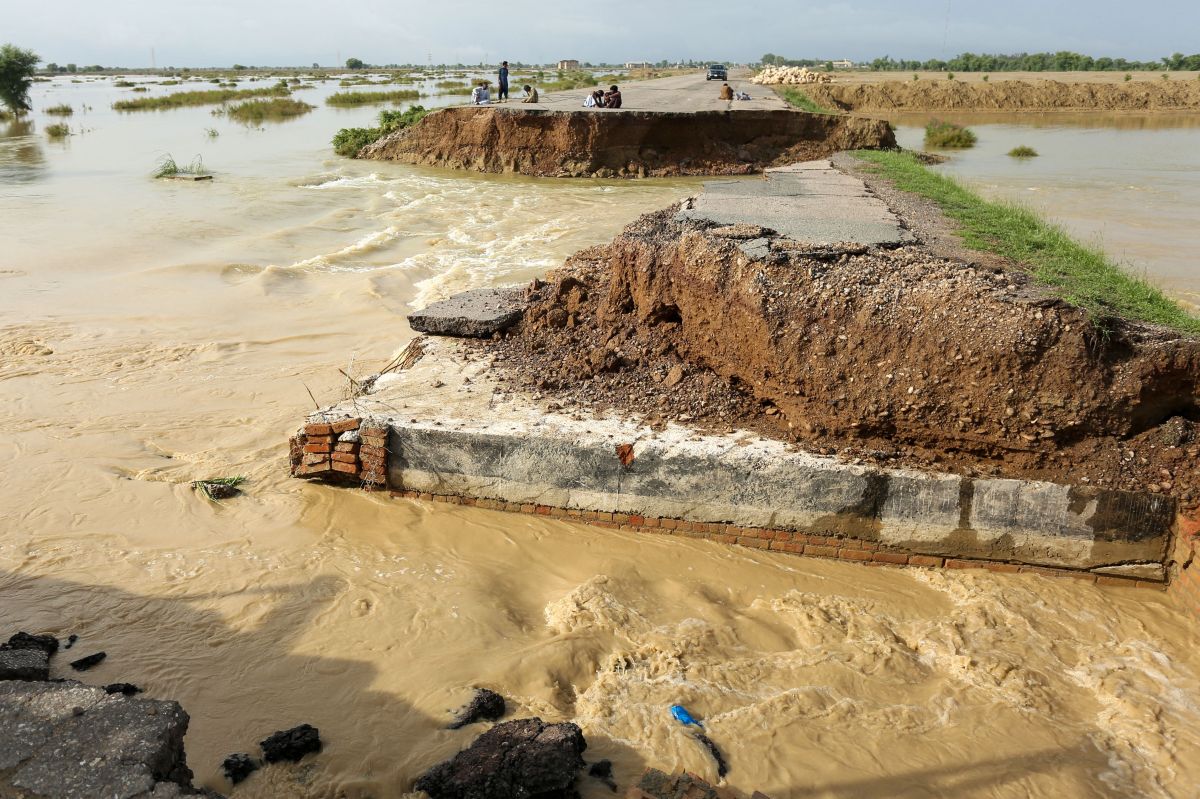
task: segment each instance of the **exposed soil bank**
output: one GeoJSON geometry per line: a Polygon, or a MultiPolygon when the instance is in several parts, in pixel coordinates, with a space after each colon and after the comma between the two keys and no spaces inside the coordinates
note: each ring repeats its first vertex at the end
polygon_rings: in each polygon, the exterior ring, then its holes
{"type": "MultiPolygon", "coordinates": [[[[533,304],[510,338],[491,344],[518,379],[567,406],[606,405],[717,428],[754,427],[772,436],[874,462],[934,465],[968,474],[988,474],[1170,493],[1187,505],[1200,501],[1197,424],[1200,420],[1200,341],[1143,326],[1121,325],[1105,337],[1080,309],[1043,295],[1014,264],[966,262],[943,246],[915,245],[886,251],[856,246],[804,247],[759,229],[717,228],[703,221],[681,220],[670,209],[638,219],[610,244],[577,254],[531,294],[533,304]],[[760,257],[750,257],[739,242],[766,236],[770,248],[760,257]]],[[[938,214],[911,201],[904,219],[931,244],[939,243],[938,214]]]]}
{"type": "Polygon", "coordinates": [[[467,106],[433,112],[418,124],[374,142],[359,153],[362,158],[490,172],[563,177],[618,177],[749,174],[773,165],[824,157],[841,150],[895,147],[894,133],[885,121],[786,111],[758,111],[671,113],[624,112],[620,113],[564,112],[467,106]]]}
{"type": "Polygon", "coordinates": [[[1200,82],[1177,80],[1142,81],[1123,83],[1067,83],[1056,81],[997,81],[982,83],[941,80],[918,80],[860,84],[837,84],[804,86],[805,93],[820,105],[845,111],[866,111],[873,112],[898,110],[927,111],[1027,110],[1034,111],[1063,110],[1136,110],[1141,111],[1200,110],[1200,82]]]}

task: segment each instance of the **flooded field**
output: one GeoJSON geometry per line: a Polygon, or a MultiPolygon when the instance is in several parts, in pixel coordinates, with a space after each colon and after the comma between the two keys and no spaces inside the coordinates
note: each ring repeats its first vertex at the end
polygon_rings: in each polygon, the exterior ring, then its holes
{"type": "MultiPolygon", "coordinates": [[[[1084,114],[1059,112],[1040,114],[963,113],[939,115],[948,121],[969,126],[979,135],[979,143],[971,150],[946,152],[952,159],[939,169],[963,179],[986,196],[1019,201],[1058,221],[1080,240],[1100,247],[1135,272],[1146,276],[1177,298],[1200,308],[1200,273],[1193,254],[1200,248],[1200,226],[1195,222],[1200,196],[1200,114],[1084,114]],[[1033,147],[1039,154],[1038,158],[1015,159],[1006,154],[1020,144],[1033,147]]],[[[932,118],[927,114],[896,117],[897,138],[902,147],[922,150],[923,126],[932,118]]]]}
{"type": "MultiPolygon", "coordinates": [[[[80,634],[77,652],[108,651],[87,682],[129,681],[181,702],[193,718],[186,746],[199,783],[227,792],[218,763],[273,731],[306,721],[321,728],[327,751],[298,768],[270,767],[232,791],[232,797],[400,797],[422,770],[469,742],[480,728],[443,729],[475,684],[503,692],[517,714],[576,720],[589,738],[588,758],[612,757],[622,786],[647,765],[716,777],[711,760],[666,711],[676,701],[703,717],[731,765],[728,785],[785,799],[805,797],[1191,797],[1200,779],[1200,657],[1195,626],[1162,595],[1026,577],[871,569],[325,488],[286,478],[286,438],[309,407],[339,398],[347,380],[385,363],[411,336],[403,317],[415,306],[465,287],[525,281],[583,247],[606,241],[631,219],[694,192],[696,182],[555,181],[442,172],[336,158],[328,144],[337,127],[370,124],[378,108],[334,109],[322,104],[337,82],[295,92],[318,109],[288,122],[245,128],[202,107],[118,115],[109,105],[130,93],[107,81],[37,84],[30,121],[0,127],[0,449],[7,463],[0,487],[0,628],[80,634]],[[184,162],[199,154],[216,179],[196,184],[152,180],[154,164],[166,152],[184,162]],[[217,505],[189,490],[193,478],[246,475],[246,496],[217,505]],[[73,104],[69,139],[48,141],[44,106],[73,104]]],[[[1026,197],[1184,297],[1200,294],[1200,276],[1185,267],[1200,234],[1179,217],[1195,206],[1196,129],[1049,128],[980,124],[980,146],[946,166],[992,194],[1026,197]],[[1015,142],[1033,145],[1044,157],[1016,165],[1002,156],[1015,142]]],[[[612,796],[600,782],[584,780],[585,797],[612,796]]]]}

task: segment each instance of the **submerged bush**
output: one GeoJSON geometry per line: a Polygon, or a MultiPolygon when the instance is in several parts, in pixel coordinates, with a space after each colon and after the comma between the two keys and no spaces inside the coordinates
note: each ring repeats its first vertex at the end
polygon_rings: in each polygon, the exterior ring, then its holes
{"type": "Polygon", "coordinates": [[[246,124],[259,124],[265,121],[280,121],[302,115],[311,111],[315,107],[307,103],[289,98],[266,99],[250,100],[228,108],[224,113],[231,119],[246,124]]]}
{"type": "Polygon", "coordinates": [[[60,116],[71,116],[74,112],[72,106],[65,104],[59,104],[61,105],[52,106],[45,109],[45,113],[49,115],[60,116]]]}
{"type": "Polygon", "coordinates": [[[1037,151],[1031,147],[1022,145],[1016,147],[1009,151],[1008,155],[1015,158],[1026,158],[1037,157],[1038,155],[1037,151]]]}
{"type": "Polygon", "coordinates": [[[256,89],[234,90],[224,89],[176,92],[160,96],[139,98],[120,101],[113,104],[113,108],[119,111],[162,110],[188,106],[215,105],[231,101],[259,97],[279,97],[288,95],[288,90],[275,87],[256,89]]]}
{"type": "Polygon", "coordinates": [[[64,138],[70,135],[70,129],[68,125],[60,123],[50,125],[45,128],[46,135],[52,139],[64,138]]]}
{"type": "Polygon", "coordinates": [[[970,129],[950,123],[935,120],[926,126],[925,137],[924,141],[926,146],[938,148],[969,148],[974,146],[977,140],[976,136],[970,129]]]}
{"type": "Polygon", "coordinates": [[[362,148],[376,141],[386,134],[412,126],[425,117],[430,112],[422,106],[416,105],[402,111],[382,110],[379,115],[379,128],[347,128],[339,130],[332,141],[336,154],[348,157],[355,157],[362,148]]]}
{"type": "Polygon", "coordinates": [[[326,104],[336,106],[352,106],[385,103],[390,102],[396,103],[418,99],[422,96],[415,90],[394,90],[379,92],[340,92],[332,94],[326,98],[326,104]]]}

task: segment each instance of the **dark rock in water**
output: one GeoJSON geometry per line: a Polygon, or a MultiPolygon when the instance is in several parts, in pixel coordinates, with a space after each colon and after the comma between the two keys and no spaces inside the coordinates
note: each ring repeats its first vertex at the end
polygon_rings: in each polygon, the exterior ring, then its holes
{"type": "Polygon", "coordinates": [[[74,670],[81,671],[87,670],[101,663],[106,657],[106,652],[101,651],[84,657],[71,662],[70,665],[74,670]]]}
{"type": "Polygon", "coordinates": [[[248,754],[239,753],[230,755],[222,762],[222,769],[227,779],[234,785],[238,784],[259,768],[259,763],[248,754]]]}
{"type": "Polygon", "coordinates": [[[231,498],[236,496],[242,493],[240,489],[235,486],[219,482],[207,482],[205,490],[206,494],[212,499],[217,500],[231,498]]]}
{"type": "Polygon", "coordinates": [[[321,751],[322,746],[318,729],[308,724],[301,725],[284,731],[277,731],[259,743],[266,762],[271,763],[285,760],[293,762],[297,762],[307,754],[321,751]]]}
{"type": "Polygon", "coordinates": [[[455,720],[449,725],[449,729],[457,729],[480,720],[496,720],[504,715],[506,708],[505,699],[499,694],[486,688],[477,688],[475,695],[472,700],[459,714],[455,720]]]}
{"type": "Polygon", "coordinates": [[[481,735],[465,750],[432,768],[417,780],[414,789],[426,792],[433,799],[566,799],[575,795],[573,785],[579,772],[585,764],[581,756],[587,745],[579,726],[572,723],[547,724],[537,717],[501,723],[481,735]]]}
{"type": "Polygon", "coordinates": [[[718,777],[723,778],[728,772],[728,766],[722,754],[714,742],[704,734],[698,732],[694,734],[695,739],[707,748],[717,763],[718,777]]]}
{"type": "Polygon", "coordinates": [[[49,657],[42,649],[7,649],[0,651],[0,680],[44,681],[48,679],[49,673],[49,657]]]}
{"type": "Polygon", "coordinates": [[[22,631],[11,636],[7,643],[0,645],[0,650],[40,650],[45,652],[47,657],[52,656],[58,651],[59,645],[57,638],[49,634],[39,635],[33,635],[22,631]]]}
{"type": "Polygon", "coordinates": [[[69,634],[67,642],[63,647],[64,650],[69,649],[76,643],[78,639],[78,635],[74,634],[69,634]]]}
{"type": "Polygon", "coordinates": [[[485,288],[466,291],[455,295],[446,300],[436,302],[408,316],[409,325],[416,331],[443,336],[487,338],[504,331],[521,319],[525,308],[525,300],[522,290],[485,288]]]}
{"type": "MultiPolygon", "coordinates": [[[[669,775],[656,769],[647,768],[635,787],[629,791],[628,796],[640,799],[712,799],[728,799],[730,793],[709,783],[693,774],[684,772],[669,775]]],[[[756,791],[751,799],[769,799],[763,794],[756,791]]]]}
{"type": "Polygon", "coordinates": [[[138,686],[128,683],[115,683],[104,686],[104,690],[109,694],[122,694],[126,696],[132,696],[142,692],[138,686]]]}
{"type": "Polygon", "coordinates": [[[606,758],[590,765],[588,772],[589,776],[598,779],[608,786],[613,792],[617,792],[617,785],[612,775],[612,769],[613,765],[611,761],[606,758]]]}

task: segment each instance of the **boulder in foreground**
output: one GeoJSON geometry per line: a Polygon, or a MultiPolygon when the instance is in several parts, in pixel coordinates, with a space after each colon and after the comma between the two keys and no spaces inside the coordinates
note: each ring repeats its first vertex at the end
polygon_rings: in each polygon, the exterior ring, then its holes
{"type": "Polygon", "coordinates": [[[510,721],[495,726],[454,757],[435,766],[417,780],[415,790],[425,791],[432,799],[564,799],[573,795],[576,777],[585,764],[581,756],[587,745],[579,726],[568,722],[549,724],[537,718],[510,721]]]}

